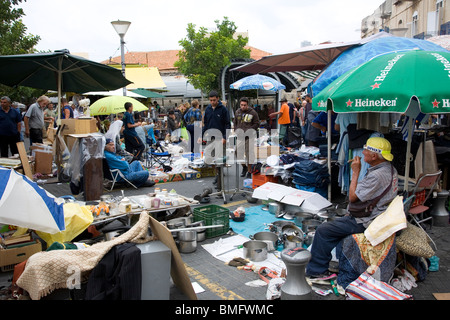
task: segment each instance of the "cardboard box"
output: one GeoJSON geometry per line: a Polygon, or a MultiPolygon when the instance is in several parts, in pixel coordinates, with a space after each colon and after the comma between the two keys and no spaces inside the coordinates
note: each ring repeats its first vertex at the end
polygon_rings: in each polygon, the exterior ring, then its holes
{"type": "Polygon", "coordinates": [[[97,128],[96,122],[97,124],[97,122],[95,118],[80,118],[78,119],[62,119],[61,122],[61,135],[76,134],[80,134],[93,133],[98,131],[97,128]]]}
{"type": "Polygon", "coordinates": [[[305,191],[278,184],[276,183],[268,182],[254,190],[252,197],[263,200],[272,200],[291,205],[300,207],[306,211],[318,212],[318,211],[331,205],[330,202],[319,194],[314,192],[305,191]]]}
{"type": "Polygon", "coordinates": [[[277,155],[278,157],[279,153],[280,155],[279,146],[272,146],[268,145],[270,146],[263,146],[255,147],[255,157],[257,157],[257,159],[265,159],[270,156],[273,155],[277,155]]]}
{"type": "Polygon", "coordinates": [[[42,251],[42,245],[39,240],[36,239],[34,244],[32,244],[16,248],[6,249],[0,249],[0,267],[11,266],[23,262],[35,253],[42,251]]]}
{"type": "Polygon", "coordinates": [[[35,159],[34,168],[34,173],[48,174],[52,174],[53,154],[53,149],[50,145],[37,144],[33,144],[30,148],[32,151],[32,156],[33,154],[35,159]]]}
{"type": "Polygon", "coordinates": [[[216,175],[216,173],[215,168],[211,167],[202,167],[198,169],[201,175],[201,177],[211,177],[216,175]]]}

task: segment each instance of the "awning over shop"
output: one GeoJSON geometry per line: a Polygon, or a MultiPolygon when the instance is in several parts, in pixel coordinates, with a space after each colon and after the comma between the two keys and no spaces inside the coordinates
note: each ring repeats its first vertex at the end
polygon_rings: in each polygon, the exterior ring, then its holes
{"type": "Polygon", "coordinates": [[[380,32],[373,36],[355,41],[343,43],[335,43],[321,44],[316,46],[306,47],[299,51],[290,53],[267,56],[261,59],[233,69],[233,71],[247,72],[251,74],[275,72],[286,72],[310,70],[322,70],[331,62],[343,52],[352,47],[361,45],[379,37],[389,36],[390,35],[384,32],[380,32]]]}
{"type": "Polygon", "coordinates": [[[136,94],[138,94],[144,96],[148,98],[165,98],[165,96],[156,92],[149,90],[140,88],[138,89],[130,90],[136,94]]]}
{"type": "Polygon", "coordinates": [[[130,67],[125,69],[125,76],[129,81],[134,82],[127,86],[127,90],[140,89],[138,88],[149,89],[159,89],[166,88],[166,84],[162,79],[160,74],[158,68],[154,67],[130,67]]]}

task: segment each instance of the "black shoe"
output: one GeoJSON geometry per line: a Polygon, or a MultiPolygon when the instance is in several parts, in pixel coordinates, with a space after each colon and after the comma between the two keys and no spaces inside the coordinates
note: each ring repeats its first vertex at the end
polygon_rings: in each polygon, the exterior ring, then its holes
{"type": "Polygon", "coordinates": [[[247,166],[243,166],[242,172],[240,176],[243,177],[245,177],[248,172],[248,170],[247,166]]]}
{"type": "Polygon", "coordinates": [[[250,172],[247,172],[246,174],[246,178],[251,178],[252,176],[250,172]]]}
{"type": "Polygon", "coordinates": [[[155,185],[155,181],[151,180],[147,180],[143,185],[143,187],[153,187],[155,185]]]}

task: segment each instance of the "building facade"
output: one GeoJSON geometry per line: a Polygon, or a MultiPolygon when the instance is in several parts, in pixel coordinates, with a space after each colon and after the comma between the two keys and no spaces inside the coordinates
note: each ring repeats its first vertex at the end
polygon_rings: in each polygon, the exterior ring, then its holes
{"type": "Polygon", "coordinates": [[[387,0],[375,10],[373,14],[363,19],[361,25],[361,39],[382,31],[390,33],[395,36],[422,39],[426,39],[437,36],[450,34],[450,0],[410,0],[406,1],[394,0],[387,0]]]}

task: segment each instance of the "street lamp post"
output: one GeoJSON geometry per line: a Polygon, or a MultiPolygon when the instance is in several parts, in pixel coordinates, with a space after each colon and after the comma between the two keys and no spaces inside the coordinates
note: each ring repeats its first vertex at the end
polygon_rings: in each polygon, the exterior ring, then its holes
{"type": "MultiPolygon", "coordinates": [[[[116,31],[120,37],[121,53],[121,63],[122,73],[125,78],[125,65],[124,48],[125,40],[124,42],[124,37],[131,23],[132,22],[126,21],[116,20],[118,21],[112,21],[111,23],[116,31]]],[[[123,96],[126,96],[126,87],[123,87],[123,96]]]]}

